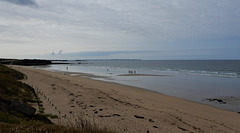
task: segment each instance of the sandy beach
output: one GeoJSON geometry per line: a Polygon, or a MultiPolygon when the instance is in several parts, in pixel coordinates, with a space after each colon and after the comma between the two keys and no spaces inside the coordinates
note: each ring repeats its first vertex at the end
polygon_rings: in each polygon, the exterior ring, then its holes
{"type": "Polygon", "coordinates": [[[45,109],[45,113],[49,113],[58,115],[60,119],[53,119],[52,121],[57,124],[63,124],[65,125],[74,124],[78,121],[78,117],[81,117],[95,123],[101,127],[106,127],[121,132],[142,133],[175,132],[173,133],[184,132],[201,132],[236,133],[240,132],[240,113],[232,112],[215,108],[205,105],[157,93],[143,89],[114,83],[99,81],[79,76],[74,76],[64,73],[53,72],[20,66],[10,66],[23,73],[27,76],[27,79],[22,81],[33,87],[39,94],[39,96],[43,102],[43,105],[45,109]]]}

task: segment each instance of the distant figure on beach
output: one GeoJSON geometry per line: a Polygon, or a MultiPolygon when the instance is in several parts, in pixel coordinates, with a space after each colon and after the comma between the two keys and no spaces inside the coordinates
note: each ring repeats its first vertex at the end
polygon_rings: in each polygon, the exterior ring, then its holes
{"type": "Polygon", "coordinates": [[[134,73],[130,70],[129,69],[129,74],[130,74],[134,73]]]}
{"type": "Polygon", "coordinates": [[[134,70],[134,74],[136,74],[136,70],[134,70]]]}
{"type": "Polygon", "coordinates": [[[68,71],[68,67],[66,67],[67,72],[68,71]]]}

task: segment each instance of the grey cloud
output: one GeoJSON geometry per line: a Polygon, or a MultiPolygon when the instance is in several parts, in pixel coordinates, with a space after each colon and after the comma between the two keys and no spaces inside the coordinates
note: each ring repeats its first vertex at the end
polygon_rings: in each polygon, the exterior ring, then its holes
{"type": "Polygon", "coordinates": [[[38,5],[35,0],[2,0],[4,1],[13,3],[18,5],[27,6],[38,6],[38,5]]]}
{"type": "MultiPolygon", "coordinates": [[[[38,46],[43,45],[49,45],[52,49],[56,48],[63,49],[64,53],[56,51],[55,55],[62,56],[72,52],[94,50],[105,51],[113,51],[111,52],[92,52],[73,54],[77,56],[113,56],[127,54],[153,54],[151,53],[137,53],[130,50],[160,50],[165,49],[169,50],[181,48],[184,49],[195,47],[205,47],[211,44],[214,47],[219,47],[219,43],[221,43],[225,40],[224,44],[233,46],[230,40],[240,40],[240,0],[234,0],[229,1],[225,0],[203,0],[199,1],[185,0],[113,0],[83,0],[79,1],[73,0],[0,0],[0,38],[2,43],[6,37],[11,41],[28,41],[29,44],[38,46]],[[38,6],[38,10],[31,8],[22,8],[22,6],[38,6]],[[9,2],[20,6],[14,6],[14,10],[8,7],[9,2]],[[122,52],[127,50],[132,52],[122,52]]],[[[19,44],[25,45],[27,43],[19,42],[9,42],[8,44],[20,45],[19,44]]],[[[44,52],[49,54],[49,48],[46,47],[44,52]]]]}

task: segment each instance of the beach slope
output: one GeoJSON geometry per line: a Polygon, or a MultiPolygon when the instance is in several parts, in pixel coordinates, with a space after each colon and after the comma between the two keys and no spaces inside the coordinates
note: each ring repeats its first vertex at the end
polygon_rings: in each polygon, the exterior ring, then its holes
{"type": "Polygon", "coordinates": [[[240,132],[240,114],[215,108],[205,105],[157,93],[139,88],[112,83],[94,80],[78,76],[71,76],[65,73],[52,72],[20,66],[10,66],[25,74],[28,78],[22,81],[32,86],[39,94],[45,108],[45,112],[58,115],[61,118],[57,120],[53,120],[54,123],[66,125],[71,124],[78,124],[80,117],[92,122],[94,122],[101,127],[106,127],[121,132],[134,132],[139,133],[154,132],[202,132],[235,133],[240,132]]]}

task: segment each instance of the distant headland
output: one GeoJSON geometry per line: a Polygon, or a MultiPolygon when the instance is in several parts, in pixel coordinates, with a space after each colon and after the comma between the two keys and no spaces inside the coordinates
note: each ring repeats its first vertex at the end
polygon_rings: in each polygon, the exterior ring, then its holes
{"type": "Polygon", "coordinates": [[[52,64],[52,61],[50,60],[34,59],[1,59],[0,62],[0,64],[4,64],[17,65],[29,66],[36,65],[45,65],[52,64]]]}

